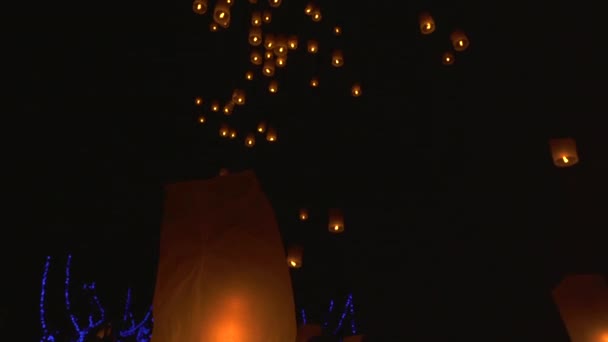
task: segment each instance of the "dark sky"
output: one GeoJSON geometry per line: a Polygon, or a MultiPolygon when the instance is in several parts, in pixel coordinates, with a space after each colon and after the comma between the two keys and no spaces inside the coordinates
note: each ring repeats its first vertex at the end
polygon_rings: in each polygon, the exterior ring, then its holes
{"type": "Polygon", "coordinates": [[[261,75],[250,85],[242,77],[249,68],[247,37],[249,3],[237,0],[230,30],[213,34],[208,31],[209,16],[195,17],[187,0],[162,4],[64,3],[19,10],[5,20],[8,24],[10,100],[16,100],[16,110],[7,111],[9,213],[2,245],[7,274],[19,274],[25,286],[17,320],[36,322],[38,280],[45,255],[74,252],[115,285],[135,284],[151,297],[164,184],[171,181],[214,177],[222,166],[235,171],[254,168],[272,203],[286,242],[306,245],[306,266],[293,275],[297,302],[314,310],[353,290],[363,328],[385,341],[407,336],[420,340],[558,340],[563,332],[548,293],[565,272],[583,271],[606,272],[605,215],[608,162],[605,137],[605,35],[599,3],[534,5],[514,2],[479,4],[475,2],[399,1],[319,1],[325,13],[322,23],[313,24],[302,14],[303,2],[286,0],[268,29],[320,40],[321,54],[313,58],[299,49],[280,73],[281,90],[274,96],[267,95],[261,75]],[[251,151],[237,142],[220,140],[217,134],[218,115],[201,128],[192,98],[226,100],[234,87],[243,87],[249,94],[247,106],[237,109],[229,122],[244,133],[262,119],[274,123],[280,134],[275,146],[261,142],[251,151]],[[576,137],[582,162],[569,170],[553,168],[547,141],[554,136],[576,137]],[[449,34],[455,27],[466,31],[472,43],[451,68],[440,65],[440,55],[450,48],[449,34]],[[346,217],[346,234],[331,237],[325,227],[327,207],[343,207],[346,217]],[[417,32],[417,15],[428,9],[437,21],[438,31],[427,37],[417,32]],[[344,49],[346,64],[339,71],[330,67],[326,45],[344,49]],[[311,221],[304,226],[297,221],[297,209],[303,205],[311,209],[311,221]],[[354,99],[348,95],[351,82],[362,82],[364,96],[354,99]],[[307,88],[308,79],[315,74],[321,78],[319,90],[307,88]],[[337,39],[330,34],[334,24],[342,26],[345,34],[337,39]]]}

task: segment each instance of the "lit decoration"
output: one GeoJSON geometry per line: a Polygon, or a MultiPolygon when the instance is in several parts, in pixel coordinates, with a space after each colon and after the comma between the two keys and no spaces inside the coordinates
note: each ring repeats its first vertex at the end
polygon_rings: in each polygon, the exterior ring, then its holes
{"type": "Polygon", "coordinates": [[[344,230],[344,220],[343,215],[341,210],[337,209],[330,209],[329,212],[328,228],[330,232],[335,233],[342,233],[344,230]]]}
{"type": "Polygon", "coordinates": [[[210,23],[210,30],[211,32],[215,32],[219,30],[219,26],[214,22],[210,23]]]}
{"type": "Polygon", "coordinates": [[[314,8],[311,13],[311,17],[314,22],[319,22],[322,20],[322,16],[320,8],[316,7],[318,8],[314,8]]]}
{"type": "Polygon", "coordinates": [[[271,59],[264,61],[263,70],[263,74],[266,76],[270,77],[274,75],[275,73],[275,64],[273,60],[271,59]]]}
{"type": "Polygon", "coordinates": [[[254,76],[253,72],[249,71],[245,73],[245,79],[250,81],[253,80],[254,76]]]}
{"type": "Polygon", "coordinates": [[[266,34],[264,38],[264,47],[268,50],[272,50],[274,47],[276,40],[274,35],[272,34],[266,34]]]}
{"type": "Polygon", "coordinates": [[[335,26],[333,29],[333,31],[334,35],[339,36],[342,34],[342,28],[339,26],[335,26]]]}
{"type": "Polygon", "coordinates": [[[323,327],[326,328],[328,327],[329,319],[330,316],[333,311],[334,305],[334,301],[332,300],[331,299],[329,304],[328,311],[328,312],[326,316],[326,319],[324,320],[323,327]]]}
{"type": "Polygon", "coordinates": [[[579,159],[577,151],[576,141],[572,138],[558,138],[556,139],[551,139],[549,143],[550,145],[551,152],[554,165],[561,168],[573,166],[579,162],[579,159]]]}
{"type": "Polygon", "coordinates": [[[207,10],[208,7],[207,0],[195,0],[193,3],[193,9],[194,13],[201,15],[205,14],[207,10]]]}
{"type": "Polygon", "coordinates": [[[246,98],[245,91],[241,89],[236,89],[233,91],[232,98],[232,103],[234,103],[237,105],[244,105],[246,101],[246,98]]]}
{"type": "Polygon", "coordinates": [[[276,130],[272,127],[267,127],[266,134],[266,140],[270,142],[275,142],[277,139],[277,134],[276,130]]]}
{"type": "Polygon", "coordinates": [[[46,285],[50,266],[51,258],[50,256],[47,256],[44,267],[42,279],[40,299],[39,305],[40,313],[40,320],[42,331],[42,337],[41,342],[51,341],[51,340],[55,341],[55,337],[51,334],[49,334],[46,318],[45,306],[46,290],[46,285]]]}
{"type": "Polygon", "coordinates": [[[309,217],[308,210],[305,208],[301,208],[299,211],[299,219],[302,221],[307,221],[309,217]]]}
{"type": "Polygon", "coordinates": [[[317,41],[313,40],[309,40],[307,43],[307,51],[310,53],[317,53],[318,49],[318,45],[317,41]]]}
{"type": "Polygon", "coordinates": [[[282,0],[270,0],[268,1],[270,6],[271,7],[275,8],[280,6],[282,2],[282,0]]]}
{"type": "Polygon", "coordinates": [[[220,26],[224,28],[228,28],[230,24],[231,19],[230,8],[230,4],[225,0],[217,0],[214,10],[214,14],[213,18],[216,23],[220,26]]]}
{"type": "Polygon", "coordinates": [[[265,59],[270,60],[268,59],[273,59],[274,55],[272,51],[266,51],[265,54],[265,59]]]}
{"type": "Polygon", "coordinates": [[[276,41],[276,43],[274,47],[274,51],[275,55],[279,57],[283,57],[287,55],[289,46],[288,43],[287,39],[283,37],[279,37],[276,41]]]}
{"type": "Polygon", "coordinates": [[[248,147],[253,147],[255,144],[255,136],[252,134],[248,134],[246,137],[245,141],[245,145],[248,147]]]}
{"type": "Polygon", "coordinates": [[[442,64],[448,66],[453,65],[455,60],[455,57],[453,53],[449,52],[445,52],[442,56],[442,64]]]}
{"type": "Polygon", "coordinates": [[[195,101],[195,105],[197,106],[201,106],[203,103],[203,102],[202,98],[198,97],[196,97],[194,103],[195,101]]]}
{"type": "Polygon", "coordinates": [[[262,25],[262,16],[260,12],[256,11],[253,11],[251,17],[251,25],[255,27],[258,27],[262,25]]]}
{"type": "Polygon", "coordinates": [[[268,89],[270,93],[277,93],[278,91],[278,81],[276,80],[271,80],[269,84],[268,89]]]}
{"type": "Polygon", "coordinates": [[[228,5],[232,6],[233,4],[233,0],[225,0],[228,5]]]}
{"type": "MultiPolygon", "coordinates": [[[[306,313],[304,309],[301,309],[301,320],[303,324],[307,324],[306,321],[307,323],[306,313]]],[[[299,342],[299,340],[297,341],[299,342]]]]}
{"type": "Polygon", "coordinates": [[[458,30],[451,33],[450,38],[454,50],[460,52],[466,50],[470,44],[469,40],[465,33],[462,31],[458,30]]]}
{"type": "Polygon", "coordinates": [[[298,40],[297,36],[290,36],[288,40],[288,45],[289,49],[294,50],[296,50],[298,46],[298,40]]]}
{"type": "Polygon", "coordinates": [[[225,124],[221,124],[223,125],[220,125],[219,133],[220,137],[224,137],[224,138],[229,136],[230,130],[230,128],[225,124]]]}
{"type": "Polygon", "coordinates": [[[303,248],[299,246],[291,246],[288,248],[287,255],[287,262],[290,268],[300,268],[302,267],[303,255],[303,248]]]}
{"type": "Polygon", "coordinates": [[[318,87],[319,83],[318,78],[314,77],[310,80],[310,86],[314,88],[317,87],[318,87]]]}
{"type": "Polygon", "coordinates": [[[351,94],[353,97],[357,97],[361,96],[362,92],[362,89],[360,84],[356,83],[352,85],[351,90],[351,94]]]}
{"type": "Polygon", "coordinates": [[[262,15],[262,19],[263,23],[267,23],[266,24],[270,23],[272,19],[272,15],[270,11],[264,11],[262,15]]]}
{"type": "Polygon", "coordinates": [[[259,51],[255,50],[250,53],[250,60],[252,64],[257,65],[261,65],[263,62],[262,56],[259,51]]]}
{"type": "Polygon", "coordinates": [[[312,15],[312,13],[314,9],[314,5],[312,3],[308,3],[305,7],[304,11],[306,15],[312,15]]]}
{"type": "Polygon", "coordinates": [[[276,58],[276,66],[279,67],[284,67],[286,65],[287,61],[287,57],[285,56],[281,56],[276,58]]]}
{"type": "Polygon", "coordinates": [[[266,130],[266,123],[264,122],[260,122],[259,124],[258,122],[257,128],[257,132],[262,133],[264,133],[266,130]]]}
{"type": "Polygon", "coordinates": [[[207,121],[206,120],[205,116],[201,115],[198,118],[198,122],[202,124],[203,124],[207,121]]]}
{"type": "Polygon", "coordinates": [[[213,102],[212,100],[211,107],[211,111],[216,112],[218,112],[220,107],[219,102],[214,100],[213,102]]]}
{"type": "Polygon", "coordinates": [[[224,105],[223,109],[223,113],[226,115],[230,115],[233,113],[234,109],[235,103],[231,101],[230,101],[224,105]]]}
{"type": "Polygon", "coordinates": [[[262,42],[262,32],[261,27],[258,27],[254,26],[250,28],[249,37],[249,44],[253,46],[259,46],[262,42]]]}
{"type": "Polygon", "coordinates": [[[566,276],[553,291],[553,299],[559,310],[562,319],[567,329],[571,342],[604,342],[608,335],[608,281],[604,275],[597,274],[578,274],[566,276]]]}
{"type": "Polygon", "coordinates": [[[231,139],[235,139],[237,136],[237,131],[233,129],[231,129],[229,133],[229,138],[231,139]]]}
{"type": "Polygon", "coordinates": [[[430,34],[434,32],[436,28],[435,22],[433,18],[429,13],[425,12],[424,12],[420,14],[419,19],[419,28],[421,33],[425,35],[426,35],[430,34]]]}
{"type": "Polygon", "coordinates": [[[342,52],[339,50],[334,50],[332,53],[332,66],[336,67],[340,67],[343,66],[344,62],[344,60],[342,52]]]}

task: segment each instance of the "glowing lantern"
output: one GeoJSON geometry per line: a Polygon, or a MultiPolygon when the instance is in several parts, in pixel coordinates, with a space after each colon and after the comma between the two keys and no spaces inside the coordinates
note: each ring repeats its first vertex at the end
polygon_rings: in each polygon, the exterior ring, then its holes
{"type": "Polygon", "coordinates": [[[275,71],[275,65],[273,62],[273,60],[267,60],[264,62],[263,69],[263,74],[266,76],[270,77],[274,75],[275,71]]]}
{"type": "Polygon", "coordinates": [[[311,17],[314,22],[320,22],[322,18],[321,10],[318,8],[314,8],[311,13],[311,17]]]}
{"type": "Polygon", "coordinates": [[[228,175],[229,171],[229,170],[225,168],[221,168],[219,171],[219,176],[224,176],[228,175]]]}
{"type": "Polygon", "coordinates": [[[262,32],[261,27],[257,27],[255,26],[250,28],[249,35],[249,44],[253,46],[259,46],[262,42],[262,32]]]}
{"type": "Polygon", "coordinates": [[[253,147],[255,144],[255,136],[252,134],[248,134],[246,137],[245,141],[245,145],[248,147],[253,147]]]}
{"type": "Polygon", "coordinates": [[[230,132],[230,128],[225,124],[223,124],[220,126],[219,133],[220,137],[224,137],[222,138],[228,137],[230,132]]]}
{"type": "Polygon", "coordinates": [[[281,37],[282,38],[277,39],[274,47],[274,52],[276,56],[285,56],[287,55],[289,46],[287,41],[285,38],[281,37]]]}
{"type": "Polygon", "coordinates": [[[306,15],[312,15],[312,13],[314,9],[314,5],[312,3],[308,3],[305,7],[304,11],[306,15]]]}
{"type": "Polygon", "coordinates": [[[362,90],[360,84],[356,83],[352,85],[351,90],[351,95],[354,97],[358,97],[362,94],[362,90]]]}
{"type": "Polygon", "coordinates": [[[442,56],[442,64],[448,66],[452,65],[454,63],[455,59],[455,57],[453,53],[449,52],[445,52],[442,56]]]}
{"type": "Polygon", "coordinates": [[[344,60],[342,52],[340,50],[336,50],[332,52],[332,65],[335,67],[339,67],[343,66],[344,62],[344,60]]]}
{"type": "Polygon", "coordinates": [[[196,97],[194,103],[195,101],[195,105],[197,106],[201,106],[203,102],[203,101],[201,97],[196,97]]]}
{"type": "Polygon", "coordinates": [[[280,6],[282,2],[282,0],[269,0],[269,4],[271,8],[272,7],[275,8],[280,6]]]}
{"type": "Polygon", "coordinates": [[[276,40],[273,34],[266,34],[264,40],[264,45],[267,50],[271,50],[274,48],[276,40]]]}
{"type": "Polygon", "coordinates": [[[202,124],[203,124],[207,121],[206,120],[205,116],[201,115],[198,118],[198,122],[202,124]]]}
{"type": "Polygon", "coordinates": [[[252,64],[257,65],[261,65],[263,61],[262,56],[259,51],[252,51],[250,55],[250,59],[252,64]]]}
{"type": "Polygon", "coordinates": [[[277,134],[276,130],[272,127],[267,127],[266,136],[266,140],[270,142],[275,142],[277,139],[277,134]]]}
{"type": "Polygon", "coordinates": [[[211,111],[215,112],[219,111],[219,102],[217,101],[212,101],[211,107],[211,111]]]}
{"type": "Polygon", "coordinates": [[[197,14],[202,15],[206,13],[208,7],[207,0],[195,0],[193,3],[193,11],[197,14]]]}
{"type": "Polygon", "coordinates": [[[605,342],[608,337],[608,279],[601,275],[583,274],[579,275],[572,275],[565,277],[553,291],[552,295],[555,302],[559,309],[560,314],[570,336],[571,342],[605,342]]]}
{"type": "Polygon", "coordinates": [[[236,130],[232,129],[231,129],[229,133],[230,140],[231,139],[235,139],[237,137],[237,133],[236,130]]]}
{"type": "Polygon", "coordinates": [[[215,32],[219,30],[219,26],[214,22],[210,23],[210,30],[211,32],[215,32]]]}
{"type": "Polygon", "coordinates": [[[310,86],[314,88],[317,87],[318,87],[319,83],[318,79],[315,77],[313,77],[310,82],[310,86]]]}
{"type": "Polygon", "coordinates": [[[305,221],[308,220],[309,217],[308,210],[304,208],[301,208],[299,211],[299,218],[301,221],[305,221]]]}
{"type": "Polygon", "coordinates": [[[251,25],[255,27],[258,27],[262,25],[262,16],[260,12],[256,11],[253,11],[251,17],[251,25]]]}
{"type": "Polygon", "coordinates": [[[339,26],[335,26],[337,27],[334,27],[333,31],[334,35],[338,36],[342,34],[342,28],[339,26]]]}
{"type": "Polygon", "coordinates": [[[213,17],[215,22],[220,26],[226,29],[230,24],[231,17],[230,12],[230,4],[225,0],[219,0],[216,4],[214,10],[214,15],[213,17]]]}
{"type": "Polygon", "coordinates": [[[231,101],[227,103],[226,103],[223,108],[223,113],[226,115],[231,115],[233,112],[235,104],[235,103],[231,101]]]}
{"type": "Polygon", "coordinates": [[[248,80],[253,80],[254,76],[253,72],[249,71],[245,73],[245,79],[248,80]]]}
{"type": "Polygon", "coordinates": [[[330,232],[335,233],[342,233],[344,230],[344,219],[341,210],[337,209],[330,209],[329,213],[329,217],[328,228],[330,232]]]}
{"type": "Polygon", "coordinates": [[[264,133],[266,130],[266,126],[265,122],[260,122],[257,126],[257,131],[260,133],[264,133]]]}
{"type": "Polygon", "coordinates": [[[426,35],[429,34],[433,33],[435,31],[436,27],[434,20],[430,14],[426,12],[420,14],[419,19],[419,28],[422,34],[426,35]]]}
{"type": "Polygon", "coordinates": [[[314,40],[309,40],[307,44],[307,51],[310,53],[317,53],[318,51],[318,43],[314,40]]]}
{"type": "Polygon", "coordinates": [[[470,44],[469,40],[465,33],[461,31],[455,31],[450,35],[450,39],[452,43],[454,50],[459,52],[462,51],[466,50],[470,44]]]}
{"type": "Polygon", "coordinates": [[[270,11],[264,11],[262,15],[262,18],[263,22],[267,24],[271,22],[272,18],[272,15],[270,11]]]}
{"type": "Polygon", "coordinates": [[[232,102],[236,104],[237,105],[243,105],[245,104],[246,98],[245,91],[241,89],[236,89],[233,91],[232,98],[232,102]]]}
{"type": "Polygon", "coordinates": [[[279,67],[284,67],[286,65],[287,61],[287,57],[285,56],[281,56],[276,58],[276,66],[279,67]]]}
{"type": "Polygon", "coordinates": [[[571,138],[562,138],[558,139],[550,139],[550,146],[554,165],[561,168],[566,167],[572,166],[578,163],[579,159],[577,151],[576,141],[571,138]]]}
{"type": "Polygon", "coordinates": [[[298,45],[298,40],[297,36],[292,36],[287,40],[289,49],[293,50],[297,49],[298,45]]]}
{"type": "Polygon", "coordinates": [[[278,81],[274,80],[271,80],[269,84],[268,89],[270,93],[277,93],[278,91],[278,81]]]}
{"type": "Polygon", "coordinates": [[[288,248],[287,255],[287,262],[290,268],[300,268],[302,267],[303,255],[303,248],[299,246],[291,246],[288,248]]]}
{"type": "Polygon", "coordinates": [[[269,51],[266,51],[265,54],[265,58],[266,60],[273,59],[274,55],[273,52],[269,51]]]}

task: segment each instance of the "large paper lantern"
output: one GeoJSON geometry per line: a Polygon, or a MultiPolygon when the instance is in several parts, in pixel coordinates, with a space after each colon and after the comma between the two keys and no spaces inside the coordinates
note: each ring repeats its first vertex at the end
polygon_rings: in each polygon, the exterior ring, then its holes
{"type": "Polygon", "coordinates": [[[302,267],[303,259],[303,248],[300,246],[290,246],[287,251],[287,262],[289,267],[292,268],[300,268],[302,267]]]}
{"type": "Polygon", "coordinates": [[[262,191],[253,173],[245,172],[207,180],[172,184],[167,186],[160,242],[160,249],[154,300],[154,332],[151,342],[181,342],[188,341],[221,342],[271,342],[295,341],[297,334],[295,308],[289,271],[285,264],[285,252],[272,208],[262,191]]]}
{"type": "Polygon", "coordinates": [[[557,139],[551,139],[550,144],[551,152],[554,165],[558,167],[567,167],[572,166],[578,163],[579,159],[577,151],[576,141],[571,138],[559,138],[557,139]]]}
{"type": "Polygon", "coordinates": [[[328,230],[333,233],[342,233],[344,230],[344,218],[341,210],[340,209],[336,209],[334,208],[329,210],[328,230]]]}
{"type": "Polygon", "coordinates": [[[436,28],[435,22],[433,18],[429,13],[425,12],[424,12],[420,14],[419,19],[419,28],[422,34],[426,35],[430,34],[434,32],[436,28]]]}
{"type": "Polygon", "coordinates": [[[280,6],[282,2],[282,0],[268,0],[270,7],[271,7],[275,8],[280,6]]]}
{"type": "Polygon", "coordinates": [[[304,324],[300,326],[299,325],[297,332],[297,338],[296,342],[310,342],[312,338],[322,336],[322,329],[320,325],[308,324],[304,324]]]}
{"type": "Polygon", "coordinates": [[[458,30],[451,33],[450,38],[453,47],[455,51],[459,51],[458,52],[466,50],[470,44],[469,40],[465,33],[462,31],[458,30]]]}
{"type": "Polygon", "coordinates": [[[608,341],[608,280],[605,276],[597,275],[572,275],[564,278],[554,290],[553,295],[554,300],[559,309],[560,314],[570,336],[571,342],[604,342],[608,341]]]}
{"type": "Polygon", "coordinates": [[[217,0],[214,10],[214,14],[213,18],[216,23],[222,27],[225,28],[229,27],[231,19],[230,8],[230,4],[225,0],[217,0]]]}
{"type": "Polygon", "coordinates": [[[206,0],[195,0],[193,3],[193,11],[197,14],[202,15],[206,13],[208,8],[208,1],[206,0]]]}
{"type": "Polygon", "coordinates": [[[309,216],[308,210],[306,208],[302,208],[299,210],[299,214],[298,216],[301,221],[305,221],[308,220],[309,216]]]}

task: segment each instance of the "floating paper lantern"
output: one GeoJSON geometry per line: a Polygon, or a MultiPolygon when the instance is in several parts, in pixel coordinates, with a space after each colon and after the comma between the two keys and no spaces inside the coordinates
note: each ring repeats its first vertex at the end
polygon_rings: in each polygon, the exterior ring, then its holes
{"type": "Polygon", "coordinates": [[[249,35],[249,44],[253,46],[259,46],[262,42],[262,32],[261,27],[258,27],[254,26],[250,28],[249,35]]]}
{"type": "Polygon", "coordinates": [[[278,139],[276,130],[272,127],[267,127],[266,134],[266,140],[270,142],[274,142],[278,139]]]}
{"type": "Polygon", "coordinates": [[[322,16],[320,8],[316,7],[318,8],[314,8],[311,13],[311,17],[314,22],[319,22],[322,20],[322,16]]]}
{"type": "Polygon", "coordinates": [[[445,52],[442,56],[442,64],[448,66],[453,64],[455,60],[455,57],[453,53],[449,52],[445,52]]]}
{"type": "Polygon", "coordinates": [[[317,87],[318,87],[319,83],[318,78],[314,77],[310,80],[310,86],[314,88],[317,87]]]}
{"type": "Polygon", "coordinates": [[[237,131],[233,129],[231,129],[229,133],[229,138],[231,139],[235,139],[237,136],[237,131]]]}
{"type": "Polygon", "coordinates": [[[278,81],[276,80],[271,80],[269,84],[268,89],[270,93],[277,93],[278,91],[278,81]]]}
{"type": "Polygon", "coordinates": [[[307,51],[310,53],[317,53],[318,51],[318,45],[317,41],[313,40],[309,40],[307,43],[307,51]]]}
{"type": "Polygon", "coordinates": [[[264,122],[260,122],[259,124],[258,122],[257,128],[256,128],[259,133],[264,133],[266,130],[266,123],[264,122]]]}
{"type": "Polygon", "coordinates": [[[293,50],[297,49],[298,45],[298,40],[297,36],[290,36],[288,40],[288,45],[289,49],[293,50]]]}
{"type": "Polygon", "coordinates": [[[276,39],[274,35],[270,34],[266,34],[264,38],[264,46],[267,50],[271,50],[274,48],[276,41],[276,39]]]}
{"type": "Polygon", "coordinates": [[[245,141],[245,145],[248,147],[253,147],[255,144],[255,136],[252,134],[248,134],[246,137],[245,141]]]}
{"type": "Polygon", "coordinates": [[[354,97],[359,97],[362,93],[362,89],[360,84],[356,83],[352,85],[351,90],[351,95],[354,97]]]}
{"type": "Polygon", "coordinates": [[[270,11],[264,11],[262,15],[262,19],[263,23],[267,23],[266,24],[270,23],[272,19],[272,15],[270,11]]]}
{"type": "Polygon", "coordinates": [[[219,176],[225,176],[229,174],[229,170],[226,168],[220,168],[219,173],[218,171],[219,176]]]}
{"type": "Polygon", "coordinates": [[[330,209],[329,212],[328,230],[333,233],[342,233],[344,230],[344,220],[342,212],[340,209],[330,209]]]}
{"type": "Polygon", "coordinates": [[[274,55],[272,51],[266,51],[264,55],[264,56],[266,60],[270,60],[273,59],[274,55]]]}
{"type": "Polygon", "coordinates": [[[215,22],[220,26],[224,28],[229,27],[231,18],[230,11],[230,4],[225,0],[217,0],[214,10],[214,15],[213,17],[215,22]]]}
{"type": "Polygon", "coordinates": [[[270,59],[265,61],[263,66],[263,70],[262,70],[264,75],[270,77],[274,75],[275,71],[275,62],[274,64],[273,60],[270,59]]]}
{"type": "Polygon", "coordinates": [[[222,138],[228,137],[230,132],[230,128],[225,124],[221,124],[220,126],[219,133],[220,137],[224,137],[222,138]]]}
{"type": "Polygon", "coordinates": [[[340,67],[343,66],[344,62],[344,60],[342,52],[339,50],[334,50],[332,53],[332,66],[336,67],[340,67]]]}
{"type": "Polygon", "coordinates": [[[280,6],[282,2],[282,0],[270,0],[268,1],[270,6],[271,7],[275,8],[280,6]]]}
{"type": "Polygon", "coordinates": [[[466,50],[470,44],[469,40],[465,33],[462,31],[458,30],[451,33],[450,38],[453,47],[455,51],[459,51],[458,52],[466,50]]]}
{"type": "Polygon", "coordinates": [[[198,118],[198,122],[202,124],[203,124],[207,121],[206,120],[205,116],[201,115],[198,118]]]}
{"type": "Polygon", "coordinates": [[[424,12],[420,14],[419,19],[419,28],[422,34],[426,35],[434,32],[436,28],[435,22],[433,18],[429,13],[425,12],[424,12]]]}
{"type": "Polygon", "coordinates": [[[579,159],[577,151],[576,141],[571,138],[561,138],[557,139],[550,139],[550,146],[554,165],[561,168],[566,167],[572,166],[578,163],[579,159]]]}
{"type": "Polygon", "coordinates": [[[335,26],[333,29],[333,31],[334,35],[338,36],[342,34],[342,28],[339,26],[335,26]]]}
{"type": "Polygon", "coordinates": [[[219,25],[218,27],[217,23],[213,22],[211,23],[210,24],[210,30],[211,32],[215,32],[219,30],[219,25]]]}
{"type": "Polygon", "coordinates": [[[196,106],[201,106],[203,103],[203,99],[200,97],[196,97],[194,101],[196,106]]]}
{"type": "Polygon", "coordinates": [[[220,106],[218,101],[214,100],[213,102],[212,100],[211,107],[211,111],[215,112],[219,111],[220,106]]]}
{"type": "Polygon", "coordinates": [[[304,11],[306,15],[312,15],[312,13],[314,9],[314,5],[312,3],[308,3],[305,7],[304,11]]]}
{"type": "Polygon", "coordinates": [[[236,104],[237,105],[243,105],[245,104],[246,98],[245,91],[241,89],[236,89],[233,91],[232,98],[232,102],[236,104]]]}
{"type": "Polygon", "coordinates": [[[299,218],[301,221],[305,221],[308,220],[309,216],[308,211],[306,208],[301,208],[299,211],[299,218]]]}
{"type": "Polygon", "coordinates": [[[288,248],[287,255],[287,262],[290,268],[300,268],[302,267],[303,257],[303,248],[299,246],[291,246],[288,248]]]}
{"type": "Polygon", "coordinates": [[[250,53],[250,60],[252,64],[257,65],[261,65],[263,62],[262,56],[260,52],[255,50],[250,53]]]}
{"type": "Polygon", "coordinates": [[[206,13],[208,8],[208,1],[206,0],[195,0],[193,3],[193,11],[197,14],[202,15],[206,13]]]}
{"type": "Polygon", "coordinates": [[[276,66],[279,67],[284,67],[286,65],[287,61],[287,60],[286,56],[281,56],[276,58],[276,66]]]}
{"type": "Polygon", "coordinates": [[[233,112],[235,104],[235,103],[231,101],[227,103],[226,103],[223,108],[223,113],[226,115],[231,115],[233,112]]]}
{"type": "Polygon", "coordinates": [[[258,27],[262,25],[262,15],[260,12],[256,11],[253,11],[251,15],[251,25],[255,27],[258,27]]]}
{"type": "Polygon", "coordinates": [[[253,80],[254,76],[253,72],[249,71],[245,73],[245,79],[248,80],[253,80]]]}
{"type": "Polygon", "coordinates": [[[286,56],[288,52],[289,45],[288,44],[288,40],[283,37],[279,37],[276,41],[273,49],[276,56],[286,56]]]}

